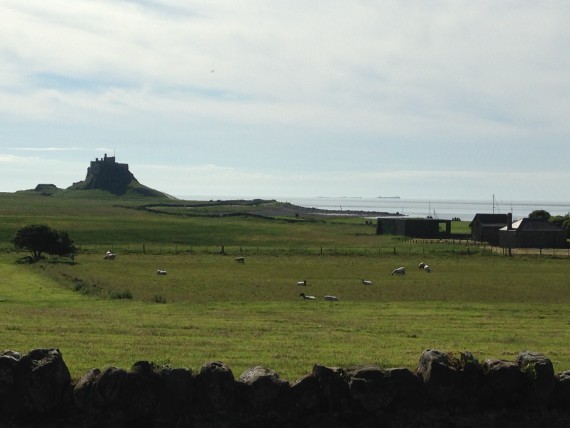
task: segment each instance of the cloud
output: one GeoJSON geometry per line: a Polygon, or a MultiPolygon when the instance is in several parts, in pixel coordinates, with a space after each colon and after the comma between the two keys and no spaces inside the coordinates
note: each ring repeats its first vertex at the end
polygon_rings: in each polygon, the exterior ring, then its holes
{"type": "Polygon", "coordinates": [[[19,157],[17,156],[4,154],[0,154],[0,162],[7,163],[13,163],[20,162],[26,159],[26,158],[19,157]]]}
{"type": "Polygon", "coordinates": [[[9,81],[19,80],[22,93],[33,98],[33,103],[14,103],[19,114],[56,112],[73,117],[79,112],[91,112],[109,119],[115,115],[158,115],[168,120],[181,120],[189,115],[251,123],[274,122],[320,127],[331,126],[392,134],[504,134],[536,124],[567,129],[561,112],[569,91],[567,48],[557,41],[570,35],[563,18],[569,9],[556,1],[546,5],[507,6],[488,2],[442,2],[435,8],[420,2],[345,3],[295,2],[295,7],[274,2],[252,1],[237,5],[230,2],[194,2],[190,7],[171,2],[74,2],[71,6],[61,1],[45,2],[35,1],[23,3],[10,0],[4,7],[6,25],[1,32],[3,49],[11,60],[9,81]]]}
{"type": "MultiPolygon", "coordinates": [[[[570,57],[565,41],[570,37],[570,4],[561,0],[544,3],[457,0],[437,2],[388,0],[285,2],[253,0],[238,3],[227,0],[182,2],[171,0],[119,1],[5,0],[0,6],[4,24],[0,27],[0,112],[2,128],[15,129],[4,145],[62,153],[85,147],[116,146],[126,162],[137,163],[151,157],[173,165],[189,162],[229,165],[236,170],[214,169],[226,182],[213,175],[199,185],[222,193],[225,185],[236,191],[246,185],[272,193],[277,189],[288,191],[292,182],[309,192],[309,182],[318,194],[325,190],[324,177],[336,187],[348,188],[329,171],[346,171],[346,182],[354,185],[354,191],[376,192],[359,170],[407,171],[399,183],[408,183],[410,192],[429,179],[440,185],[437,176],[417,176],[413,171],[435,170],[452,180],[451,168],[469,168],[487,172],[478,178],[487,192],[496,184],[485,177],[507,168],[511,178],[520,171],[535,180],[538,170],[565,171],[570,127],[567,115],[570,92],[570,57]],[[538,142],[556,156],[537,150],[538,142]],[[316,173],[296,175],[309,167],[316,173]]],[[[381,172],[367,180],[378,180],[377,187],[391,184],[381,172]]]]}
{"type": "Polygon", "coordinates": [[[48,152],[69,151],[82,151],[87,150],[86,148],[74,147],[11,147],[13,148],[8,148],[8,150],[19,151],[27,151],[48,152]]]}

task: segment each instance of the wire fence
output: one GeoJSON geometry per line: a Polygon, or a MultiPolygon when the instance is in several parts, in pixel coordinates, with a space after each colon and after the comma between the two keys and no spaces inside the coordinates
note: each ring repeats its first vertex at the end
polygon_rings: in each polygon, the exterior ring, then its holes
{"type": "MultiPolygon", "coordinates": [[[[475,255],[518,256],[570,257],[570,248],[558,249],[547,249],[525,248],[510,249],[491,246],[487,244],[466,239],[456,240],[403,239],[394,238],[390,245],[373,246],[332,246],[328,245],[312,246],[298,246],[292,247],[223,245],[211,246],[193,246],[173,244],[122,244],[78,246],[77,254],[99,254],[103,257],[107,251],[119,254],[174,255],[195,254],[242,256],[280,256],[284,255],[295,256],[351,256],[376,257],[393,255],[402,256],[471,256],[475,255]]],[[[4,253],[25,253],[25,251],[18,252],[12,247],[0,247],[0,251],[4,253]]]]}
{"type": "MultiPolygon", "coordinates": [[[[172,255],[197,254],[240,256],[356,256],[364,257],[401,256],[440,256],[509,255],[504,249],[467,241],[459,242],[437,242],[428,241],[422,242],[414,241],[397,242],[393,245],[376,246],[372,247],[350,246],[311,246],[289,247],[261,246],[242,246],[230,245],[208,246],[158,245],[155,244],[99,246],[79,247],[79,253],[91,254],[98,253],[103,256],[106,251],[123,254],[172,255]]],[[[570,257],[570,249],[556,249],[542,250],[523,249],[514,251],[510,255],[535,255],[563,257],[570,257]]]]}

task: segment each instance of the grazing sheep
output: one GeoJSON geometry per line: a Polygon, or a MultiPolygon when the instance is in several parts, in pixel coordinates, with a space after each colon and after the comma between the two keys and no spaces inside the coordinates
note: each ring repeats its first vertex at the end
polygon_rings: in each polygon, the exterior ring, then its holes
{"type": "Polygon", "coordinates": [[[325,295],[324,298],[325,300],[330,301],[339,301],[339,300],[336,296],[332,295],[325,295]]]}
{"type": "Polygon", "coordinates": [[[305,286],[307,285],[307,281],[305,280],[301,280],[303,281],[299,281],[295,284],[298,286],[305,286]]]}
{"type": "Polygon", "coordinates": [[[300,297],[304,300],[315,300],[315,296],[307,295],[303,294],[305,293],[300,293],[300,297]]]}
{"type": "Polygon", "coordinates": [[[109,260],[115,260],[116,256],[117,255],[109,251],[107,251],[105,256],[104,259],[109,260]]]}
{"type": "Polygon", "coordinates": [[[157,271],[157,275],[167,275],[167,271],[166,270],[158,269],[157,271]]]}
{"type": "Polygon", "coordinates": [[[424,268],[426,265],[426,263],[422,261],[422,262],[419,263],[418,268],[420,269],[424,269],[424,268]]]}
{"type": "Polygon", "coordinates": [[[243,257],[236,257],[235,260],[236,262],[244,264],[245,262],[245,258],[243,257]]]}
{"type": "Polygon", "coordinates": [[[361,281],[363,285],[371,285],[374,283],[370,280],[368,280],[362,279],[361,281]]]}
{"type": "Polygon", "coordinates": [[[426,264],[423,268],[424,271],[428,273],[432,272],[431,271],[431,270],[430,266],[426,264]]]}
{"type": "Polygon", "coordinates": [[[405,267],[399,267],[395,269],[394,269],[391,274],[394,275],[405,275],[406,271],[405,267]]]}

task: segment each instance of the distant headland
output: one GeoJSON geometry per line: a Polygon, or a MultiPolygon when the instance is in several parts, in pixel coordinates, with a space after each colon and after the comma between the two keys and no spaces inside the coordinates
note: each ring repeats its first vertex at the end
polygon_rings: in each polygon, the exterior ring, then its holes
{"type": "Polygon", "coordinates": [[[103,158],[98,158],[90,162],[85,179],[74,183],[66,189],[60,189],[52,184],[39,184],[32,190],[49,196],[61,192],[75,191],[96,190],[106,191],[118,196],[129,195],[173,198],[164,193],[141,184],[129,170],[129,165],[125,163],[120,163],[116,162],[115,156],[108,156],[105,153],[103,158]]]}

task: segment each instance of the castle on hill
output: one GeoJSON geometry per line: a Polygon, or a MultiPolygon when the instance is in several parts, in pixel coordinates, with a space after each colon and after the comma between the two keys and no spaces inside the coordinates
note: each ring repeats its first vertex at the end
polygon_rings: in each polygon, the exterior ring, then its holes
{"type": "Polygon", "coordinates": [[[85,190],[98,189],[108,191],[117,195],[124,195],[133,184],[138,185],[140,184],[134,176],[129,170],[128,164],[117,163],[115,157],[111,157],[105,154],[103,158],[91,161],[87,171],[86,177],[84,181],[73,184],[70,189],[77,190],[85,190]]]}
{"type": "Polygon", "coordinates": [[[103,159],[96,158],[95,161],[91,161],[87,171],[87,175],[86,182],[88,177],[92,176],[96,176],[102,173],[105,168],[112,168],[123,169],[128,172],[129,168],[128,164],[122,163],[117,163],[114,156],[109,158],[105,152],[103,159]]]}
{"type": "Polygon", "coordinates": [[[116,195],[135,194],[143,196],[156,196],[161,197],[168,196],[163,193],[147,187],[141,184],[129,170],[129,165],[125,163],[118,163],[113,155],[108,157],[106,153],[103,158],[96,158],[95,161],[91,161],[84,181],[74,183],[68,190],[86,190],[97,189],[107,191],[116,195]]]}
{"type": "MultiPolygon", "coordinates": [[[[96,158],[95,161],[91,161],[84,181],[75,182],[64,191],[87,190],[94,190],[94,189],[106,191],[118,196],[129,195],[167,198],[171,199],[175,198],[163,192],[148,187],[140,183],[129,170],[129,165],[125,163],[118,163],[114,156],[108,156],[105,153],[103,158],[96,158]]],[[[39,184],[32,191],[38,192],[44,195],[54,195],[62,190],[51,184],[39,184]]]]}

